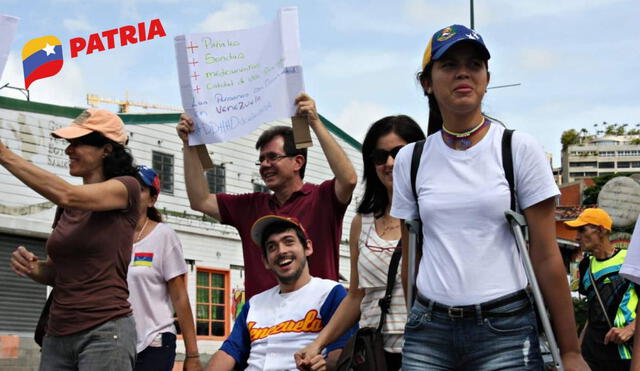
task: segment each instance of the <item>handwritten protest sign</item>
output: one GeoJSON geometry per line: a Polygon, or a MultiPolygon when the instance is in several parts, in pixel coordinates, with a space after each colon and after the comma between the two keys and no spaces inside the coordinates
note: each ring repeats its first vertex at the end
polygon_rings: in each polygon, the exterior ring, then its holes
{"type": "Polygon", "coordinates": [[[0,76],[1,78],[10,50],[10,46],[16,32],[19,19],[15,17],[0,14],[0,76]]]}
{"type": "Polygon", "coordinates": [[[175,38],[175,45],[183,109],[195,120],[196,129],[189,139],[190,145],[194,145],[228,141],[248,134],[264,122],[291,117],[295,114],[294,98],[303,90],[303,78],[299,52],[299,41],[297,8],[281,8],[276,20],[270,24],[244,30],[184,35],[175,38]]]}

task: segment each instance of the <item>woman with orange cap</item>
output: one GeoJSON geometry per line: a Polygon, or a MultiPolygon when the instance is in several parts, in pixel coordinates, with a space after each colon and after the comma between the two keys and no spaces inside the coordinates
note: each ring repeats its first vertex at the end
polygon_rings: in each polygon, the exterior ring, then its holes
{"type": "Polygon", "coordinates": [[[47,259],[43,261],[22,246],[12,253],[11,267],[18,275],[27,276],[37,282],[53,287],[52,300],[42,347],[40,370],[131,370],[135,364],[136,348],[135,322],[131,314],[126,277],[139,211],[140,186],[135,177],[137,172],[133,164],[133,158],[126,148],[127,137],[122,120],[116,114],[103,110],[85,110],[67,127],[54,131],[53,137],[66,139],[69,143],[65,151],[69,158],[69,175],[82,178],[82,185],[74,185],[18,156],[0,142],[0,164],[29,187],[58,206],[53,230],[46,243],[47,259]]]}
{"type": "MultiPolygon", "coordinates": [[[[406,323],[402,370],[480,370],[497,369],[538,370],[543,367],[539,347],[535,312],[527,289],[527,281],[515,241],[504,214],[510,207],[510,190],[502,163],[501,142],[505,128],[482,113],[481,104],[489,82],[488,61],[490,55],[480,34],[461,25],[453,25],[434,33],[427,47],[418,79],[429,101],[430,112],[428,134],[421,156],[415,184],[417,200],[412,190],[411,163],[414,145],[407,145],[397,155],[393,173],[394,189],[391,215],[403,220],[422,218],[423,249],[416,280],[417,294],[406,323]]],[[[559,193],[543,151],[532,137],[517,131],[512,137],[516,199],[529,224],[531,258],[552,317],[566,369],[587,369],[579,350],[571,301],[562,262],[555,239],[554,197],[559,193]]]]}

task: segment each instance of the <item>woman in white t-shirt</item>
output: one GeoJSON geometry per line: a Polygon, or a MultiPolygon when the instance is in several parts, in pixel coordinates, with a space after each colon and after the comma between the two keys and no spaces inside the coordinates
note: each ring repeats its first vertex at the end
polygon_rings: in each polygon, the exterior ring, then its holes
{"type": "Polygon", "coordinates": [[[162,222],[162,217],[154,206],[160,192],[160,180],[158,174],[152,169],[146,166],[138,166],[138,173],[141,184],[141,194],[140,198],[141,212],[134,236],[132,257],[127,276],[130,295],[129,300],[131,304],[136,325],[137,339],[137,354],[135,371],[161,371],[173,369],[176,353],[176,333],[173,314],[175,310],[184,340],[186,353],[184,365],[185,370],[200,370],[201,368],[196,340],[194,322],[185,283],[187,268],[183,257],[181,244],[176,234],[169,226],[162,222]]]}
{"type": "MultiPolygon", "coordinates": [[[[393,188],[393,170],[395,156],[401,148],[409,143],[424,139],[424,133],[413,119],[404,115],[385,117],[372,124],[365,136],[362,146],[364,194],[351,225],[349,242],[351,271],[349,292],[329,322],[320,333],[314,342],[298,353],[305,358],[312,358],[357,323],[362,327],[378,328],[380,317],[379,300],[385,296],[390,260],[401,236],[400,221],[390,215],[391,199],[393,188]]],[[[405,299],[398,270],[389,308],[382,329],[387,370],[400,370],[404,326],[407,316],[405,299]]]]}
{"type": "MultiPolygon", "coordinates": [[[[418,78],[429,101],[430,113],[428,134],[420,160],[416,184],[418,203],[413,195],[410,171],[413,145],[405,146],[395,159],[392,215],[404,221],[420,217],[423,222],[423,247],[416,280],[417,294],[406,324],[402,370],[440,369],[445,370],[500,369],[537,370],[542,368],[534,309],[527,288],[527,281],[514,239],[503,212],[510,209],[510,191],[502,163],[501,141],[504,128],[482,114],[481,105],[489,81],[488,62],[490,55],[480,35],[462,25],[452,25],[435,33],[429,41],[418,78]]],[[[580,354],[569,291],[560,254],[555,239],[554,197],[559,193],[544,153],[532,137],[516,131],[511,141],[517,202],[527,219],[530,235],[530,254],[545,300],[548,305],[566,369],[588,369],[580,354]]]]}

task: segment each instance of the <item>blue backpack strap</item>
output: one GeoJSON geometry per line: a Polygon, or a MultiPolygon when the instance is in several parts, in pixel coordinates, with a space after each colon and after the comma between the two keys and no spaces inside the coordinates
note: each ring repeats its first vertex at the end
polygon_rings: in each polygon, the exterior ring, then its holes
{"type": "Polygon", "coordinates": [[[510,207],[512,211],[517,211],[517,200],[515,188],[514,173],[513,161],[512,152],[512,146],[511,146],[514,129],[505,129],[503,133],[502,140],[502,157],[503,167],[507,181],[509,185],[510,195],[510,207]]]}

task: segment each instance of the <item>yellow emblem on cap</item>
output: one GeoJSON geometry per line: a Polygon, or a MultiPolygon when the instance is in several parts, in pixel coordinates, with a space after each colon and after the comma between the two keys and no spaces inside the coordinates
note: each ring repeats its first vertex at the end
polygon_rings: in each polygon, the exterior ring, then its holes
{"type": "Polygon", "coordinates": [[[446,27],[448,28],[443,29],[441,33],[437,38],[436,40],[440,42],[448,40],[456,34],[454,30],[450,27],[446,27]]]}

